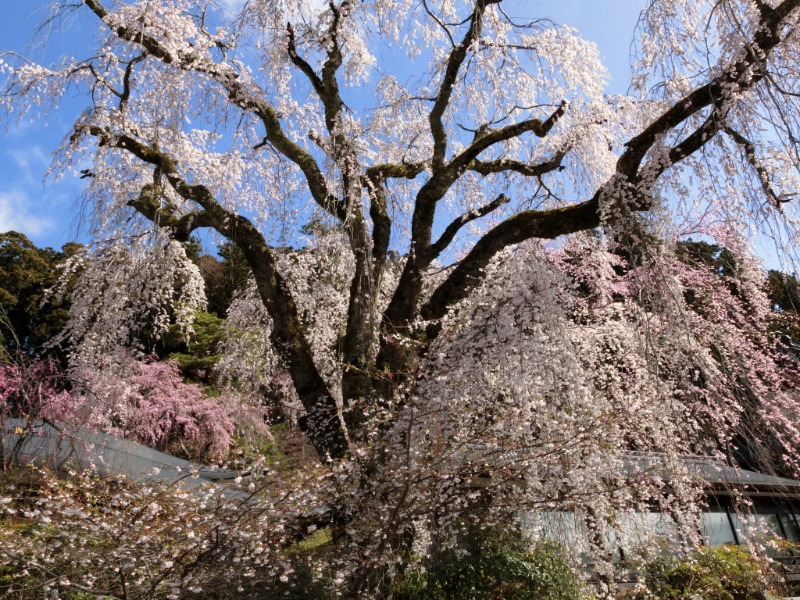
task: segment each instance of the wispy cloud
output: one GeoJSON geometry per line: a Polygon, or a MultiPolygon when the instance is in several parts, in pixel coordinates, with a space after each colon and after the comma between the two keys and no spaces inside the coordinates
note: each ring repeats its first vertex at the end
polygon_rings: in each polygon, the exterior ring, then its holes
{"type": "Polygon", "coordinates": [[[6,152],[17,167],[26,171],[36,170],[43,171],[49,166],[51,159],[41,146],[27,146],[27,147],[12,149],[6,152]]]}
{"type": "Polygon", "coordinates": [[[235,16],[237,12],[241,9],[245,2],[245,0],[219,0],[220,7],[221,7],[225,15],[229,18],[235,16]]]}
{"type": "Polygon", "coordinates": [[[0,232],[18,231],[30,237],[37,237],[52,230],[55,224],[51,219],[32,214],[31,210],[33,203],[25,192],[17,191],[0,192],[0,232]]]}

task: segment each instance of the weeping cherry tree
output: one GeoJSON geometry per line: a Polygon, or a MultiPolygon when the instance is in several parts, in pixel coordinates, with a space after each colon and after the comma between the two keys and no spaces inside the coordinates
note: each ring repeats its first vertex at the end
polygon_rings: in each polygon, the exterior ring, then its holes
{"type": "MultiPolygon", "coordinates": [[[[238,247],[252,272],[252,288],[235,302],[231,315],[257,329],[265,357],[248,365],[284,374],[301,414],[299,422],[327,472],[303,509],[286,510],[288,538],[326,525],[358,552],[338,556],[336,583],[353,593],[376,593],[389,566],[427,535],[440,536],[462,515],[558,506],[579,510],[601,531],[604,514],[658,498],[676,512],[698,492],[676,457],[687,452],[731,452],[743,429],[789,472],[798,468],[793,368],[764,335],[769,311],[748,240],[772,240],[780,256],[791,260],[797,237],[800,116],[800,0],[647,0],[633,36],[633,75],[627,95],[610,95],[597,47],[572,30],[507,0],[329,0],[250,0],[233,4],[206,0],[66,0],[54,3],[49,19],[93,19],[97,30],[81,55],[44,66],[7,52],[2,100],[8,119],[45,118],[67,94],[81,93],[86,106],[55,155],[54,173],[86,168],[86,210],[98,240],[147,252],[210,230],[238,247]],[[729,280],[681,265],[673,256],[677,239],[703,235],[738,253],[736,294],[729,280]],[[633,491],[623,456],[632,451],[660,452],[676,471],[665,497],[662,477],[633,491]],[[327,230],[294,255],[285,246],[308,221],[325,223],[327,230]],[[687,304],[686,290],[700,286],[717,311],[687,304]],[[757,351],[764,361],[756,369],[745,357],[757,351]]],[[[149,268],[177,270],[158,259],[149,268]]]]}

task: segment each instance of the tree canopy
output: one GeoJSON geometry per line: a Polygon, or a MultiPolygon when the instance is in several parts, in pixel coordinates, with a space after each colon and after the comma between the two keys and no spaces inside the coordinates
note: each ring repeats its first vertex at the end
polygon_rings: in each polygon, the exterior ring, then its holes
{"type": "Polygon", "coordinates": [[[73,242],[66,244],[59,253],[51,248],[38,249],[24,234],[11,231],[0,234],[0,320],[0,340],[9,352],[39,352],[42,346],[62,329],[67,321],[69,303],[47,295],[48,290],[54,287],[60,275],[59,265],[80,253],[82,246],[73,242]]]}

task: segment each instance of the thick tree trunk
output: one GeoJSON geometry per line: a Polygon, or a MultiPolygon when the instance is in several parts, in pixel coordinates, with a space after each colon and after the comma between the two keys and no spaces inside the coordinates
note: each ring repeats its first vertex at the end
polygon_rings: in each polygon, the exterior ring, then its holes
{"type": "Polygon", "coordinates": [[[375,395],[372,375],[374,368],[374,342],[376,338],[376,306],[378,294],[377,283],[373,278],[372,257],[367,247],[356,250],[356,271],[351,282],[348,310],[348,321],[342,351],[342,390],[344,418],[350,434],[356,436],[363,423],[365,414],[375,395]]]}
{"type": "Polygon", "coordinates": [[[348,453],[348,443],[341,424],[335,399],[315,365],[311,349],[300,326],[300,320],[297,307],[287,283],[278,272],[271,252],[259,235],[239,235],[231,238],[242,250],[252,270],[259,294],[273,322],[271,341],[274,346],[284,357],[296,391],[307,413],[300,423],[322,459],[328,454],[331,458],[341,458],[348,453]]]}

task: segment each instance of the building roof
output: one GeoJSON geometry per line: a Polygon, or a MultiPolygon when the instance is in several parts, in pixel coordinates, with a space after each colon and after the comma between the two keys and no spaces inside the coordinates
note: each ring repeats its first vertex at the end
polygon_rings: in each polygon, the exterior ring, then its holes
{"type": "MultiPolygon", "coordinates": [[[[734,489],[746,492],[755,492],[768,495],[795,495],[800,497],[800,481],[783,477],[761,473],[727,464],[724,460],[709,456],[683,455],[678,458],[678,468],[685,467],[688,475],[702,479],[710,490],[722,491],[734,489]]],[[[625,459],[632,474],[640,475],[644,472],[661,476],[669,479],[671,470],[667,465],[667,456],[654,453],[630,453],[625,459]]]]}
{"type": "MultiPolygon", "coordinates": [[[[18,464],[33,464],[47,466],[60,470],[69,468],[81,471],[91,470],[104,477],[122,477],[139,483],[156,482],[178,482],[183,486],[196,489],[206,484],[212,484],[248,475],[244,472],[215,468],[193,463],[153,449],[138,443],[97,430],[54,424],[40,420],[30,422],[26,419],[8,418],[4,424],[1,440],[3,444],[2,451],[6,458],[18,464]]],[[[247,495],[232,489],[224,489],[220,486],[221,497],[228,499],[247,495]]]]}

